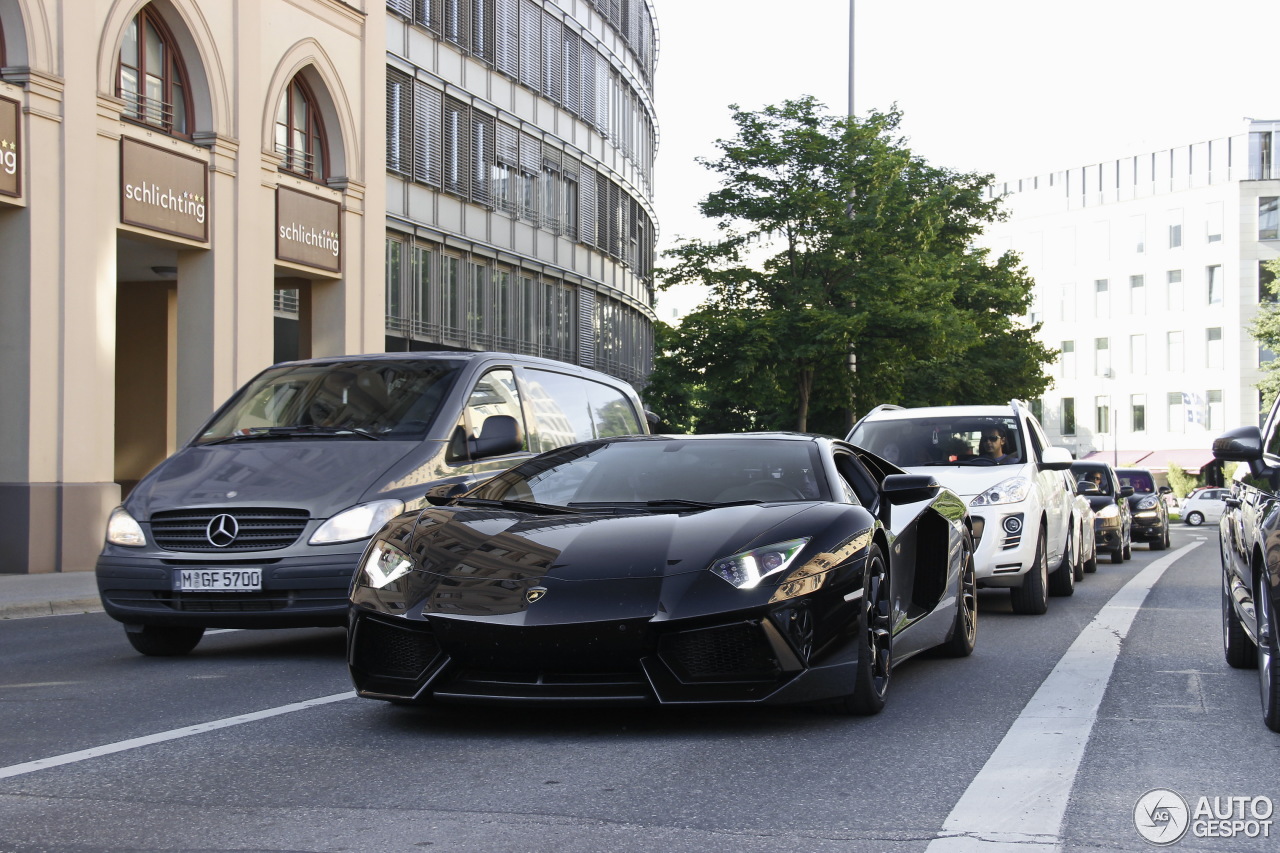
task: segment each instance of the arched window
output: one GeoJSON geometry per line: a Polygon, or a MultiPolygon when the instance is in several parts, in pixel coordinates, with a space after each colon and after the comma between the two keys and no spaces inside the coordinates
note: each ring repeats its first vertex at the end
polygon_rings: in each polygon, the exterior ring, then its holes
{"type": "Polygon", "coordinates": [[[276,152],[284,157],[282,169],[317,182],[323,181],[327,176],[327,155],[323,125],[315,97],[306,83],[300,76],[296,76],[291,82],[280,102],[276,119],[276,152]]]}
{"type": "Polygon", "coordinates": [[[119,95],[125,102],[124,116],[176,135],[188,135],[189,113],[187,77],[175,41],[159,15],[150,5],[143,8],[127,27],[119,56],[119,95]]]}

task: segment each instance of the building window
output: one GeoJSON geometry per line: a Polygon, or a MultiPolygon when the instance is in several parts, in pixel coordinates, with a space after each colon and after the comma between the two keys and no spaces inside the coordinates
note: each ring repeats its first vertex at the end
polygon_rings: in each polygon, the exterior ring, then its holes
{"type": "Polygon", "coordinates": [[[1039,398],[1029,401],[1030,411],[1037,421],[1043,422],[1043,400],[1039,398]]]}
{"type": "Polygon", "coordinates": [[[1187,408],[1184,404],[1185,395],[1180,392],[1169,392],[1166,397],[1167,419],[1168,431],[1173,432],[1185,432],[1185,420],[1187,408]]]}
{"type": "Polygon", "coordinates": [[[386,241],[385,266],[385,304],[386,322],[389,329],[398,328],[404,315],[401,281],[401,264],[403,252],[403,242],[389,237],[386,241]]]}
{"type": "Polygon", "coordinates": [[[321,183],[327,176],[327,155],[323,126],[316,100],[310,88],[301,76],[295,76],[288,86],[279,103],[276,119],[276,132],[275,145],[276,153],[284,157],[281,167],[284,171],[321,183]]]}
{"type": "Polygon", "coordinates": [[[1168,237],[1168,244],[1169,248],[1176,248],[1182,245],[1182,210],[1170,210],[1169,214],[1168,237]]]}
{"type": "Polygon", "coordinates": [[[1095,288],[1095,316],[1098,318],[1108,318],[1110,314],[1109,305],[1109,283],[1107,279],[1095,280],[1094,286],[1095,288]]]}
{"type": "Polygon", "coordinates": [[[1140,377],[1147,375],[1147,357],[1145,336],[1144,332],[1130,335],[1129,346],[1129,352],[1130,374],[1140,377]]]}
{"type": "Polygon", "coordinates": [[[1276,275],[1268,266],[1266,261],[1259,261],[1258,266],[1258,300],[1260,304],[1277,302],[1277,293],[1273,290],[1276,275]]]}
{"type": "Polygon", "coordinates": [[[1111,375],[1111,360],[1109,346],[1109,338],[1095,338],[1095,375],[1100,376],[1107,377],[1111,375]]]}
{"type": "Polygon", "coordinates": [[[1135,253],[1145,253],[1146,217],[1141,215],[1132,217],[1133,244],[1135,253]]]}
{"type": "Polygon", "coordinates": [[[1219,390],[1208,390],[1206,394],[1205,416],[1204,425],[1207,430],[1216,432],[1222,430],[1225,426],[1223,399],[1223,392],[1219,390]]]}
{"type": "Polygon", "coordinates": [[[1130,278],[1130,310],[1136,314],[1145,313],[1146,309],[1146,302],[1145,279],[1144,275],[1132,275],[1130,278]]]}
{"type": "Polygon", "coordinates": [[[1076,430],[1074,398],[1063,398],[1062,403],[1062,434],[1065,436],[1071,436],[1075,435],[1076,430]]]}
{"type": "Polygon", "coordinates": [[[1075,341],[1063,341],[1060,348],[1061,350],[1060,358],[1061,378],[1068,379],[1075,378],[1076,374],[1075,355],[1075,341]]]}
{"type": "Polygon", "coordinates": [[[1221,327],[1206,329],[1206,368],[1223,368],[1223,331],[1221,327]]]}
{"type": "Polygon", "coordinates": [[[1171,311],[1182,311],[1183,303],[1182,270],[1169,270],[1167,273],[1167,308],[1171,311]]]}
{"type": "Polygon", "coordinates": [[[1273,240],[1280,239],[1280,197],[1260,197],[1258,211],[1258,240],[1273,240]]]}
{"type": "Polygon", "coordinates": [[[1208,243],[1222,242],[1223,226],[1223,206],[1221,202],[1211,202],[1206,207],[1206,239],[1208,243]]]}
{"type": "Polygon", "coordinates": [[[1221,265],[1211,265],[1206,268],[1206,279],[1207,301],[1209,305],[1222,304],[1223,298],[1223,288],[1222,269],[1221,265]]]}
{"type": "Polygon", "coordinates": [[[1145,395],[1133,395],[1131,398],[1131,417],[1132,431],[1137,432],[1141,432],[1145,431],[1145,395]]]}
{"type": "Polygon", "coordinates": [[[1095,397],[1095,409],[1096,413],[1095,424],[1095,432],[1100,435],[1105,435],[1109,434],[1111,430],[1110,423],[1110,409],[1108,399],[1106,396],[1095,397]]]}
{"type": "Polygon", "coordinates": [[[1180,331],[1169,331],[1166,337],[1166,349],[1168,370],[1172,372],[1180,372],[1183,368],[1183,333],[1180,331]]]}
{"type": "Polygon", "coordinates": [[[141,10],[126,28],[119,56],[118,94],[125,101],[124,116],[176,135],[188,135],[189,120],[188,87],[180,53],[172,36],[157,12],[149,5],[141,10]]]}

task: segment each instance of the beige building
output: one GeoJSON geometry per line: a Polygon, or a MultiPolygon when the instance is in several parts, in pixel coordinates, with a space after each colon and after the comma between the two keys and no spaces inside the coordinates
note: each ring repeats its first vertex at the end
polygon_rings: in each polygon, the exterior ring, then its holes
{"type": "Polygon", "coordinates": [[[128,487],[187,438],[229,393],[277,357],[276,306],[286,302],[297,319],[285,350],[302,356],[383,350],[385,330],[384,259],[386,236],[386,3],[377,0],[0,0],[0,518],[0,573],[90,570],[100,548],[106,516],[128,487]]]}

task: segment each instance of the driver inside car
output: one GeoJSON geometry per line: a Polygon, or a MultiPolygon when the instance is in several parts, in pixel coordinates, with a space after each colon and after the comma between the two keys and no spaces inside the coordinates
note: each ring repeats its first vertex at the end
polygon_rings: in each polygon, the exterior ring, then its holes
{"type": "Polygon", "coordinates": [[[1009,430],[1003,425],[990,425],[983,428],[979,446],[979,455],[999,463],[1007,461],[1017,461],[1013,454],[1008,453],[1009,442],[1009,430]]]}

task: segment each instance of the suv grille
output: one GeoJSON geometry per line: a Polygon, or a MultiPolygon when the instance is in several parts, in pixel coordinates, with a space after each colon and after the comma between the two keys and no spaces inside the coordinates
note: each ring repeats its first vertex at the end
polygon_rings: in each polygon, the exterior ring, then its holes
{"type": "Polygon", "coordinates": [[[228,509],[173,510],[156,513],[151,517],[151,533],[157,545],[166,550],[189,552],[227,552],[269,550],[288,547],[298,540],[309,519],[308,510],[267,508],[234,508],[228,509]],[[211,528],[218,537],[225,538],[227,544],[215,544],[210,535],[211,528]],[[231,521],[223,520],[213,524],[223,515],[231,521]]]}

